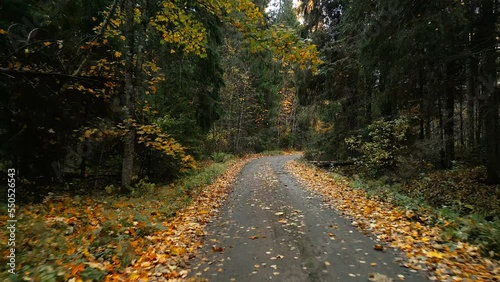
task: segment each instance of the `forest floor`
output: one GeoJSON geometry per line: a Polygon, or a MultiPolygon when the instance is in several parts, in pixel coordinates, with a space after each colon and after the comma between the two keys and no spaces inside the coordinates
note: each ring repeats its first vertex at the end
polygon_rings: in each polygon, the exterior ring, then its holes
{"type": "Polygon", "coordinates": [[[146,185],[140,196],[130,197],[112,195],[86,196],[53,195],[46,198],[43,203],[24,206],[17,214],[20,223],[16,235],[16,268],[18,276],[7,275],[5,268],[8,249],[4,249],[0,261],[2,268],[1,281],[164,281],[168,280],[221,281],[426,281],[500,281],[500,266],[498,261],[482,257],[478,247],[464,242],[443,240],[443,221],[439,225],[428,215],[393,205],[369,196],[365,191],[351,188],[345,180],[334,178],[331,173],[297,161],[299,154],[257,158],[252,157],[223,163],[215,163],[184,180],[166,187],[151,187],[146,185]]]}

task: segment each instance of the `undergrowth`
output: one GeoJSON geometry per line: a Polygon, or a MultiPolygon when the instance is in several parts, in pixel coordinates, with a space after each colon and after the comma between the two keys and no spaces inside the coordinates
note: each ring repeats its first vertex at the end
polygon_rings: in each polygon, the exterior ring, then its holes
{"type": "Polygon", "coordinates": [[[484,168],[463,168],[446,171],[437,171],[421,175],[417,178],[400,182],[388,177],[373,179],[352,173],[352,168],[347,168],[349,177],[344,176],[346,168],[334,170],[331,177],[348,181],[353,188],[365,190],[368,196],[402,207],[413,212],[415,220],[423,221],[427,224],[440,226],[443,231],[442,236],[443,242],[454,242],[465,241],[480,246],[483,255],[489,257],[500,259],[500,187],[494,187],[483,184],[481,180],[484,175],[484,168]]]}

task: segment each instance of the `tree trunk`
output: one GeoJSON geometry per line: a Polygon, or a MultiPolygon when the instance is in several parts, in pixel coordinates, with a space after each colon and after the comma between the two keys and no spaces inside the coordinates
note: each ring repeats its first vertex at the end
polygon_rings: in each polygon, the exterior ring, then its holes
{"type": "Polygon", "coordinates": [[[124,90],[122,94],[123,112],[123,116],[126,132],[123,138],[124,149],[122,167],[122,188],[126,191],[130,191],[130,186],[133,173],[133,169],[135,152],[135,131],[132,123],[133,105],[133,98],[135,89],[134,82],[134,74],[135,70],[134,61],[134,47],[135,43],[134,20],[134,1],[130,0],[126,0],[125,5],[125,30],[126,44],[124,83],[124,90]]]}
{"type": "Polygon", "coordinates": [[[477,87],[477,79],[478,63],[477,58],[473,55],[477,50],[477,35],[474,30],[477,23],[475,21],[475,13],[478,4],[476,0],[466,0],[465,2],[468,8],[467,15],[469,22],[467,26],[468,38],[466,68],[466,85],[467,93],[466,97],[467,117],[467,128],[466,130],[467,134],[466,138],[468,147],[470,148],[476,145],[475,135],[476,131],[475,106],[477,87]]]}
{"type": "Polygon", "coordinates": [[[477,67],[477,63],[473,57],[469,57],[466,69],[467,73],[467,144],[470,148],[475,145],[475,99],[476,86],[475,79],[477,67]]]}
{"type": "Polygon", "coordinates": [[[423,69],[421,68],[420,68],[419,73],[419,90],[420,102],[419,100],[420,115],[419,119],[420,133],[419,139],[422,140],[426,139],[425,138],[425,122],[424,118],[426,114],[425,109],[424,85],[423,69]]]}
{"type": "Polygon", "coordinates": [[[365,75],[365,79],[366,99],[366,124],[371,124],[372,122],[372,99],[373,101],[372,95],[373,97],[372,91],[373,91],[372,87],[372,83],[371,74],[369,75],[365,75]]]}
{"type": "Polygon", "coordinates": [[[447,164],[446,163],[445,142],[444,123],[443,116],[442,103],[442,99],[440,96],[438,99],[438,112],[439,120],[438,118],[439,126],[439,133],[441,144],[439,153],[440,157],[441,167],[446,168],[447,164]]]}
{"type": "Polygon", "coordinates": [[[460,136],[460,145],[462,149],[465,147],[465,142],[464,127],[463,108],[463,101],[462,97],[460,97],[459,102],[459,122],[460,136]]]}
{"type": "Polygon", "coordinates": [[[455,158],[454,127],[455,122],[454,121],[454,107],[455,99],[453,91],[450,89],[454,86],[449,86],[449,87],[445,103],[446,119],[444,124],[445,146],[445,168],[452,168],[452,162],[455,158]]]}
{"type": "Polygon", "coordinates": [[[481,17],[478,27],[479,39],[483,42],[485,47],[484,56],[484,74],[482,78],[484,91],[482,96],[485,100],[484,107],[484,116],[485,120],[484,125],[487,177],[487,182],[493,184],[499,183],[500,163],[500,151],[499,142],[500,138],[499,113],[499,92],[497,87],[496,58],[497,60],[496,47],[496,25],[495,0],[486,0],[482,2],[481,17]]]}

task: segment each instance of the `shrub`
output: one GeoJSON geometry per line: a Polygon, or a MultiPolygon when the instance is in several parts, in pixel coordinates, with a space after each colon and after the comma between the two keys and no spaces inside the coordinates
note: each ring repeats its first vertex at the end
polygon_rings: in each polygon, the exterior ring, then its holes
{"type": "Polygon", "coordinates": [[[154,183],[150,183],[148,178],[147,176],[144,178],[139,180],[132,188],[132,195],[134,196],[138,196],[142,195],[149,194],[153,193],[156,187],[154,183]]]}
{"type": "Polygon", "coordinates": [[[222,163],[225,162],[234,157],[232,154],[229,154],[221,152],[216,152],[211,155],[212,160],[216,162],[222,163]]]}
{"type": "Polygon", "coordinates": [[[346,144],[348,145],[349,149],[360,153],[361,155],[359,162],[363,164],[375,172],[379,172],[386,169],[394,168],[397,164],[397,157],[406,147],[406,143],[408,134],[409,124],[407,120],[403,118],[388,121],[382,120],[375,121],[367,127],[368,134],[364,139],[362,135],[348,137],[345,140],[346,144]]]}

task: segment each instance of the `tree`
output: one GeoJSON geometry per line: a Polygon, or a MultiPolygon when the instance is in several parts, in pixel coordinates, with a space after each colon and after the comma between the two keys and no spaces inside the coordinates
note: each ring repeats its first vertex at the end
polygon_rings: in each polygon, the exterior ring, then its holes
{"type": "Polygon", "coordinates": [[[411,138],[416,146],[422,143],[434,144],[428,148],[439,148],[426,156],[442,168],[452,168],[457,160],[475,164],[484,159],[488,172],[488,182],[494,183],[498,177],[498,95],[496,88],[496,41],[496,14],[494,1],[473,1],[457,2],[442,0],[433,2],[423,1],[394,1],[378,4],[372,1],[302,1],[301,10],[306,21],[304,33],[312,34],[326,63],[320,67],[319,75],[310,77],[299,87],[302,100],[314,101],[318,106],[332,111],[330,115],[321,117],[321,122],[330,124],[333,129],[319,135],[319,142],[326,145],[320,150],[341,157],[346,157],[345,145],[340,145],[338,141],[357,134],[358,129],[365,131],[372,121],[382,118],[388,121],[403,117],[409,120],[413,135],[420,138],[411,138]],[[476,143],[482,141],[483,154],[476,158],[469,157],[478,153],[476,143]],[[465,102],[467,111],[465,116],[462,108],[465,102]],[[331,151],[332,141],[336,150],[331,151]]]}
{"type": "Polygon", "coordinates": [[[486,163],[487,173],[487,182],[495,184],[500,182],[499,174],[500,174],[500,133],[499,116],[500,94],[497,84],[497,55],[496,48],[497,44],[496,39],[497,34],[496,30],[497,16],[497,1],[482,1],[480,8],[480,18],[478,21],[478,40],[484,47],[482,56],[484,61],[484,65],[480,76],[482,83],[482,96],[485,100],[483,104],[485,134],[486,163]]]}
{"type": "Polygon", "coordinates": [[[33,148],[44,148],[42,152],[34,153],[37,165],[33,165],[25,146],[18,146],[21,153],[14,155],[9,152],[9,147],[2,148],[2,159],[20,164],[23,171],[32,171],[30,178],[52,175],[61,180],[67,171],[85,176],[92,165],[96,178],[104,165],[107,175],[121,174],[123,190],[130,190],[132,176],[150,171],[152,150],[170,167],[166,170],[184,171],[193,167],[194,162],[189,153],[201,153],[202,143],[197,137],[207,133],[220,115],[220,90],[223,86],[219,47],[222,43],[219,29],[224,25],[231,26],[241,35],[249,51],[292,61],[304,67],[314,67],[318,61],[315,47],[284,28],[267,29],[262,10],[251,1],[222,2],[209,0],[190,2],[168,1],[116,1],[84,2],[77,1],[60,5],[36,1],[27,1],[26,10],[20,10],[9,1],[4,7],[17,12],[11,15],[14,22],[21,22],[23,15],[40,15],[41,24],[27,26],[18,23],[0,22],[0,35],[3,39],[1,52],[5,59],[0,64],[3,88],[10,92],[4,99],[5,116],[2,135],[11,147],[20,138],[30,140],[33,148]],[[28,113],[37,112],[40,99],[48,106],[43,109],[43,118],[30,118],[28,113]],[[171,74],[189,74],[185,81],[175,84],[171,74]],[[191,124],[189,131],[178,130],[181,125],[191,124]],[[78,13],[69,20],[61,14],[78,13]],[[77,155],[77,160],[66,161],[70,155],[77,155]],[[34,95],[33,86],[41,91],[41,95],[34,95]],[[178,140],[186,141],[190,148],[181,145],[178,140]],[[55,122],[50,120],[51,115],[59,119],[55,122]],[[84,107],[79,107],[82,100],[86,103],[84,107]],[[91,148],[82,152],[79,148],[91,148]]]}

